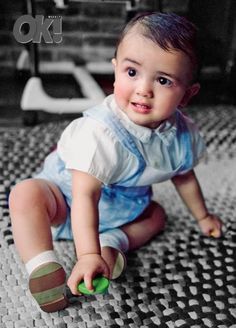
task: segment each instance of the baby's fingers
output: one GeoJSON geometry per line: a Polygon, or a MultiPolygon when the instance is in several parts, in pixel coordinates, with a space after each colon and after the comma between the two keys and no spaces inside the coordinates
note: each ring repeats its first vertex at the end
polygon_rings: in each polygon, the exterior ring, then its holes
{"type": "Polygon", "coordinates": [[[77,287],[78,285],[81,281],[83,277],[81,276],[77,276],[77,277],[72,274],[71,275],[68,280],[67,283],[67,284],[70,289],[72,294],[75,295],[80,295],[82,294],[78,291],[77,287]]]}
{"type": "Polygon", "coordinates": [[[217,238],[221,237],[221,230],[219,229],[215,229],[217,228],[210,230],[209,235],[210,237],[217,238]]]}
{"type": "Polygon", "coordinates": [[[94,289],[92,282],[93,278],[93,275],[91,274],[85,274],[84,277],[84,281],[85,285],[88,290],[93,291],[94,289]]]}
{"type": "Polygon", "coordinates": [[[210,230],[209,235],[212,237],[217,238],[221,237],[222,233],[221,228],[222,228],[222,224],[221,221],[217,220],[215,220],[215,226],[214,228],[210,230]]]}
{"type": "Polygon", "coordinates": [[[99,276],[103,276],[109,278],[109,269],[105,262],[103,261],[97,269],[97,270],[89,272],[86,273],[83,278],[84,280],[85,285],[88,290],[93,291],[94,291],[93,280],[97,275],[99,276]]]}

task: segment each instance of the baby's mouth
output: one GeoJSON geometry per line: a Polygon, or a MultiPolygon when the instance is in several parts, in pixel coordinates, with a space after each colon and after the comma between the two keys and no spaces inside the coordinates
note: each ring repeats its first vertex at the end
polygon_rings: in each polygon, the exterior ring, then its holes
{"type": "Polygon", "coordinates": [[[144,113],[145,114],[150,112],[151,110],[151,106],[148,106],[150,105],[135,102],[131,102],[132,106],[133,106],[134,110],[140,113],[144,113]]]}

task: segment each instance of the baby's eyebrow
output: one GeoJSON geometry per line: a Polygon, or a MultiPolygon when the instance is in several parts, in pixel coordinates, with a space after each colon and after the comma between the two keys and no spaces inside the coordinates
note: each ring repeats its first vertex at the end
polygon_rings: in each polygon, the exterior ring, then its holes
{"type": "Polygon", "coordinates": [[[133,59],[129,58],[125,58],[124,57],[123,62],[126,62],[127,61],[140,66],[142,64],[133,59]]]}

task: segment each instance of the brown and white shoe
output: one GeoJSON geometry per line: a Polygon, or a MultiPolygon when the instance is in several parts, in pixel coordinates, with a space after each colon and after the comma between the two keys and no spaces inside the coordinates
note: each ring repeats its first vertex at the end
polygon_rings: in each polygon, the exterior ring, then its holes
{"type": "Polygon", "coordinates": [[[42,310],[46,312],[53,312],[61,310],[67,307],[68,301],[65,295],[66,274],[63,268],[59,263],[53,262],[48,262],[36,268],[31,274],[29,280],[29,288],[32,295],[39,305],[42,310]]]}
{"type": "Polygon", "coordinates": [[[114,280],[120,277],[125,270],[127,265],[126,257],[124,253],[119,250],[117,250],[117,255],[113,269],[111,279],[114,280]]]}
{"type": "Polygon", "coordinates": [[[122,251],[117,249],[113,247],[107,246],[105,246],[101,248],[102,257],[103,257],[109,268],[110,272],[110,279],[113,280],[114,280],[121,276],[121,275],[124,271],[126,267],[126,259],[125,255],[122,251]]]}

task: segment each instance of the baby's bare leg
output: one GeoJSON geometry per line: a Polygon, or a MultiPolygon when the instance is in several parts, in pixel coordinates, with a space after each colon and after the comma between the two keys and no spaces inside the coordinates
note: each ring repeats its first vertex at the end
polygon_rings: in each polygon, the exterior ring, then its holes
{"type": "Polygon", "coordinates": [[[29,275],[29,288],[31,293],[43,311],[52,312],[64,309],[68,303],[65,293],[66,274],[62,266],[58,263],[57,258],[53,250],[51,230],[51,225],[56,224],[63,223],[66,217],[66,205],[63,196],[57,187],[53,184],[41,179],[30,179],[22,182],[15,186],[10,195],[9,204],[12,223],[13,235],[16,247],[23,261],[26,265],[26,268],[29,275]]]}
{"type": "Polygon", "coordinates": [[[129,251],[140,247],[147,243],[150,240],[159,233],[164,230],[165,226],[166,216],[164,209],[156,202],[152,201],[150,205],[146,209],[136,220],[121,227],[121,229],[125,232],[128,237],[129,241],[129,251]]]}
{"type": "Polygon", "coordinates": [[[10,193],[9,203],[10,215],[12,222],[13,235],[16,247],[22,259],[25,263],[38,254],[53,249],[51,231],[50,226],[53,224],[58,224],[63,222],[66,217],[66,205],[63,196],[57,187],[51,183],[41,179],[28,179],[17,184],[10,193]]]}

